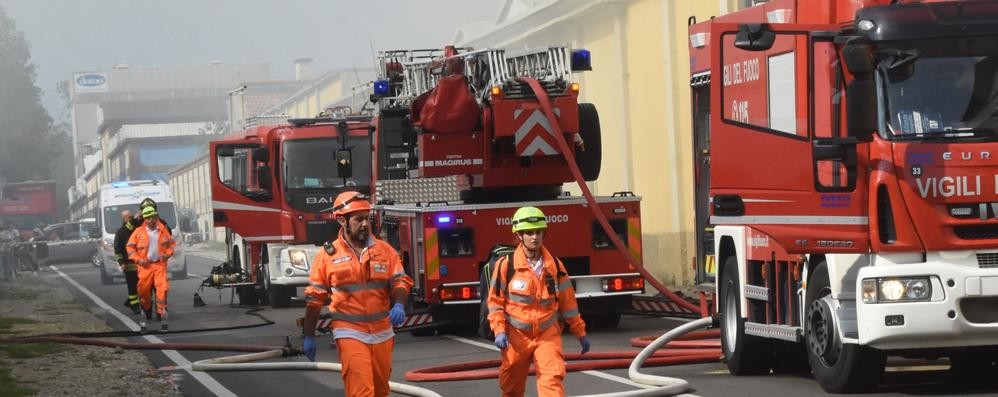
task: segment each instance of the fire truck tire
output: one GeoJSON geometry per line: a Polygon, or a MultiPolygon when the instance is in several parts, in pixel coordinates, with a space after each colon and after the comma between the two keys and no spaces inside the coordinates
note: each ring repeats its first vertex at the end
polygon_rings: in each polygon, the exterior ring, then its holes
{"type": "Polygon", "coordinates": [[[885,355],[879,350],[855,344],[841,343],[834,316],[827,265],[819,262],[807,283],[806,297],[805,340],[808,359],[814,377],[825,391],[831,393],[853,393],[871,391],[877,386],[885,366],[885,355]]]}
{"type": "MultiPolygon", "coordinates": [[[[256,306],[259,302],[258,295],[253,285],[236,286],[240,302],[241,305],[250,306],[256,306]]],[[[235,248],[232,253],[232,263],[242,268],[243,265],[240,259],[241,258],[240,249],[235,248]]]]}
{"type": "Polygon", "coordinates": [[[113,283],[113,277],[107,274],[107,273],[103,265],[100,268],[100,275],[101,283],[104,285],[109,285],[113,283]]]}
{"type": "Polygon", "coordinates": [[[739,291],[739,272],[737,259],[733,256],[726,258],[721,277],[720,314],[722,351],[729,371],[735,375],[756,375],[769,373],[772,362],[771,344],[769,340],[745,333],[745,320],[741,314],[741,299],[739,291]]]}
{"type": "Polygon", "coordinates": [[[588,325],[591,319],[592,324],[597,328],[605,329],[608,328],[614,328],[618,326],[621,319],[621,313],[603,313],[595,314],[589,316],[589,319],[586,320],[588,325]]]}
{"type": "Polygon", "coordinates": [[[280,285],[275,285],[270,282],[269,267],[268,265],[261,266],[263,283],[267,294],[269,304],[275,308],[281,308],[290,306],[290,296],[288,287],[280,285]]]}
{"type": "Polygon", "coordinates": [[[576,163],[585,181],[594,181],[598,178],[601,168],[601,131],[598,113],[595,105],[588,103],[580,103],[578,106],[579,128],[579,133],[584,142],[585,150],[575,152],[576,163]]]}

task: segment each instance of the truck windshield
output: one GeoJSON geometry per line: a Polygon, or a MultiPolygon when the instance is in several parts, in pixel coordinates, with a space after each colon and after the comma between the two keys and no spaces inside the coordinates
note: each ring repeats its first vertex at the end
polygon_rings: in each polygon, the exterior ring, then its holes
{"type": "Polygon", "coordinates": [[[283,149],[283,162],[285,187],[289,190],[304,189],[339,188],[346,186],[369,186],[371,178],[371,165],[369,136],[352,136],[347,139],[345,148],[350,149],[352,153],[352,175],[346,179],[339,175],[336,160],[336,151],[342,148],[339,137],[293,140],[285,141],[283,149]]]}
{"type": "Polygon", "coordinates": [[[965,40],[957,44],[953,41],[928,43],[916,48],[878,49],[879,73],[885,91],[886,129],[891,136],[900,139],[951,138],[994,136],[998,128],[998,50],[994,44],[974,40],[965,40]]]}
{"type": "MultiPolygon", "coordinates": [[[[134,204],[112,205],[103,208],[103,221],[105,232],[113,235],[122,226],[121,215],[121,211],[128,210],[134,214],[140,213],[139,208],[139,202],[134,204]]],[[[173,203],[169,202],[158,202],[156,205],[158,216],[171,228],[176,229],[178,226],[176,211],[173,203]]]]}

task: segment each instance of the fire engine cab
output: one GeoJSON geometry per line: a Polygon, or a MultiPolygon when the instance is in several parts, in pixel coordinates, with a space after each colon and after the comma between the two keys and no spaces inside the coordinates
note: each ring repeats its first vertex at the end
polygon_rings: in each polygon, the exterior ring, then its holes
{"type": "MultiPolygon", "coordinates": [[[[511,53],[501,49],[446,48],[441,50],[397,50],[378,53],[379,79],[374,82],[373,100],[377,102],[374,138],[374,171],[376,206],[382,237],[400,251],[409,274],[414,275],[413,307],[430,311],[427,320],[469,323],[481,320],[481,295],[492,275],[483,268],[496,244],[516,245],[509,218],[521,206],[537,206],[546,213],[549,230],[545,245],[562,260],[575,286],[584,317],[598,325],[617,325],[622,309],[630,308],[630,296],[644,292],[643,279],[612,244],[581,197],[562,195],[561,184],[575,181],[558,143],[567,143],[578,159],[575,163],[586,181],[596,180],[600,169],[600,131],[597,110],[592,104],[578,103],[580,85],[572,80],[572,73],[591,69],[589,51],[555,47],[511,53]]],[[[599,209],[609,218],[615,234],[625,241],[633,256],[641,255],[640,198],[628,192],[598,198],[599,209]]]]}
{"type": "Polygon", "coordinates": [[[877,384],[887,356],[949,357],[954,371],[994,368],[998,344],[998,112],[998,2],[776,0],[689,26],[700,283],[715,283],[723,349],[729,370],[735,375],[810,370],[826,392],[866,391],[877,384]]]}
{"type": "Polygon", "coordinates": [[[228,275],[228,286],[236,288],[243,304],[269,303],[276,307],[287,306],[299,287],[307,285],[311,261],[323,242],[334,240],[340,226],[328,211],[337,195],[343,191],[352,190],[368,193],[371,185],[370,116],[340,116],[289,120],[279,125],[258,125],[210,143],[212,188],[214,219],[215,226],[226,227],[229,260],[241,274],[228,275]]]}

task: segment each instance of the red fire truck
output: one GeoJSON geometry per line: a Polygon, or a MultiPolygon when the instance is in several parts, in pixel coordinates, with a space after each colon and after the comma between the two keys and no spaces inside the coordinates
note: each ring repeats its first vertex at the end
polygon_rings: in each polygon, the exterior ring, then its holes
{"type": "Polygon", "coordinates": [[[729,370],[738,375],[809,369],[826,392],[867,390],[877,384],[888,356],[949,357],[954,371],[994,368],[998,345],[998,110],[998,2],[938,2],[777,0],[699,23],[692,19],[689,31],[700,282],[716,282],[723,349],[729,370]]]}
{"type": "MultiPolygon", "coordinates": [[[[483,269],[492,247],[499,243],[515,245],[510,218],[520,206],[537,206],[546,213],[550,238],[544,242],[563,261],[575,286],[583,315],[598,325],[617,325],[621,311],[631,308],[631,296],[643,292],[644,280],[612,244],[581,198],[561,194],[561,184],[574,181],[557,139],[572,141],[578,167],[585,180],[595,180],[600,170],[600,133],[598,115],[593,104],[578,103],[579,84],[572,81],[572,73],[590,69],[589,51],[555,47],[512,54],[500,49],[446,48],[442,50],[403,50],[379,52],[380,79],[375,82],[373,100],[377,100],[374,171],[376,198],[381,236],[399,250],[409,274],[414,275],[413,309],[427,313],[411,315],[405,326],[415,326],[431,321],[464,324],[481,321],[480,284],[491,279],[483,269]]],[[[628,192],[598,198],[599,208],[635,257],[641,256],[640,198],[628,192]]]]}
{"type": "Polygon", "coordinates": [[[311,261],[322,244],[338,232],[339,225],[326,210],[331,207],[335,197],[343,191],[352,190],[368,193],[371,187],[370,132],[370,116],[337,116],[303,119],[292,119],[280,125],[255,126],[210,143],[213,205],[214,225],[228,228],[227,243],[230,262],[240,270],[240,274],[226,276],[227,285],[236,288],[243,304],[268,303],[276,307],[287,306],[299,287],[307,285],[311,261]]]}
{"type": "Polygon", "coordinates": [[[3,192],[0,201],[0,220],[12,222],[21,233],[23,238],[27,239],[31,237],[32,230],[39,226],[39,223],[50,224],[56,221],[57,216],[54,181],[26,181],[28,182],[7,183],[2,186],[3,192]]]}

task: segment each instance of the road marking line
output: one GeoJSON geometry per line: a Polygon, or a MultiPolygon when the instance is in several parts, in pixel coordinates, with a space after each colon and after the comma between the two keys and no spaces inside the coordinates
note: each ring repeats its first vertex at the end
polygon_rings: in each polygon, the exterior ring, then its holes
{"type": "Polygon", "coordinates": [[[187,273],[187,276],[191,277],[200,278],[202,277],[198,275],[193,273],[187,273]]]}
{"type": "MultiPolygon", "coordinates": [[[[601,378],[644,389],[654,388],[654,386],[641,384],[634,382],[629,379],[603,372],[594,370],[579,371],[579,372],[589,375],[601,378]]],[[[491,344],[485,343],[451,335],[442,335],[445,337],[457,341],[479,347],[495,351],[499,351],[499,348],[491,344]]]]}
{"type": "MultiPolygon", "coordinates": [[[[192,371],[190,368],[191,363],[175,350],[161,350],[165,355],[203,385],[216,396],[225,397],[237,397],[237,395],[226,388],[212,377],[206,373],[198,371],[192,371]]],[[[122,323],[132,331],[136,331],[140,330],[139,325],[126,315],[114,309],[100,298],[70,277],[52,265],[48,267],[58,274],[96,303],[100,307],[119,319],[122,323]]],[[[144,335],[143,338],[152,343],[163,343],[163,340],[153,335],[144,335]]]]}

